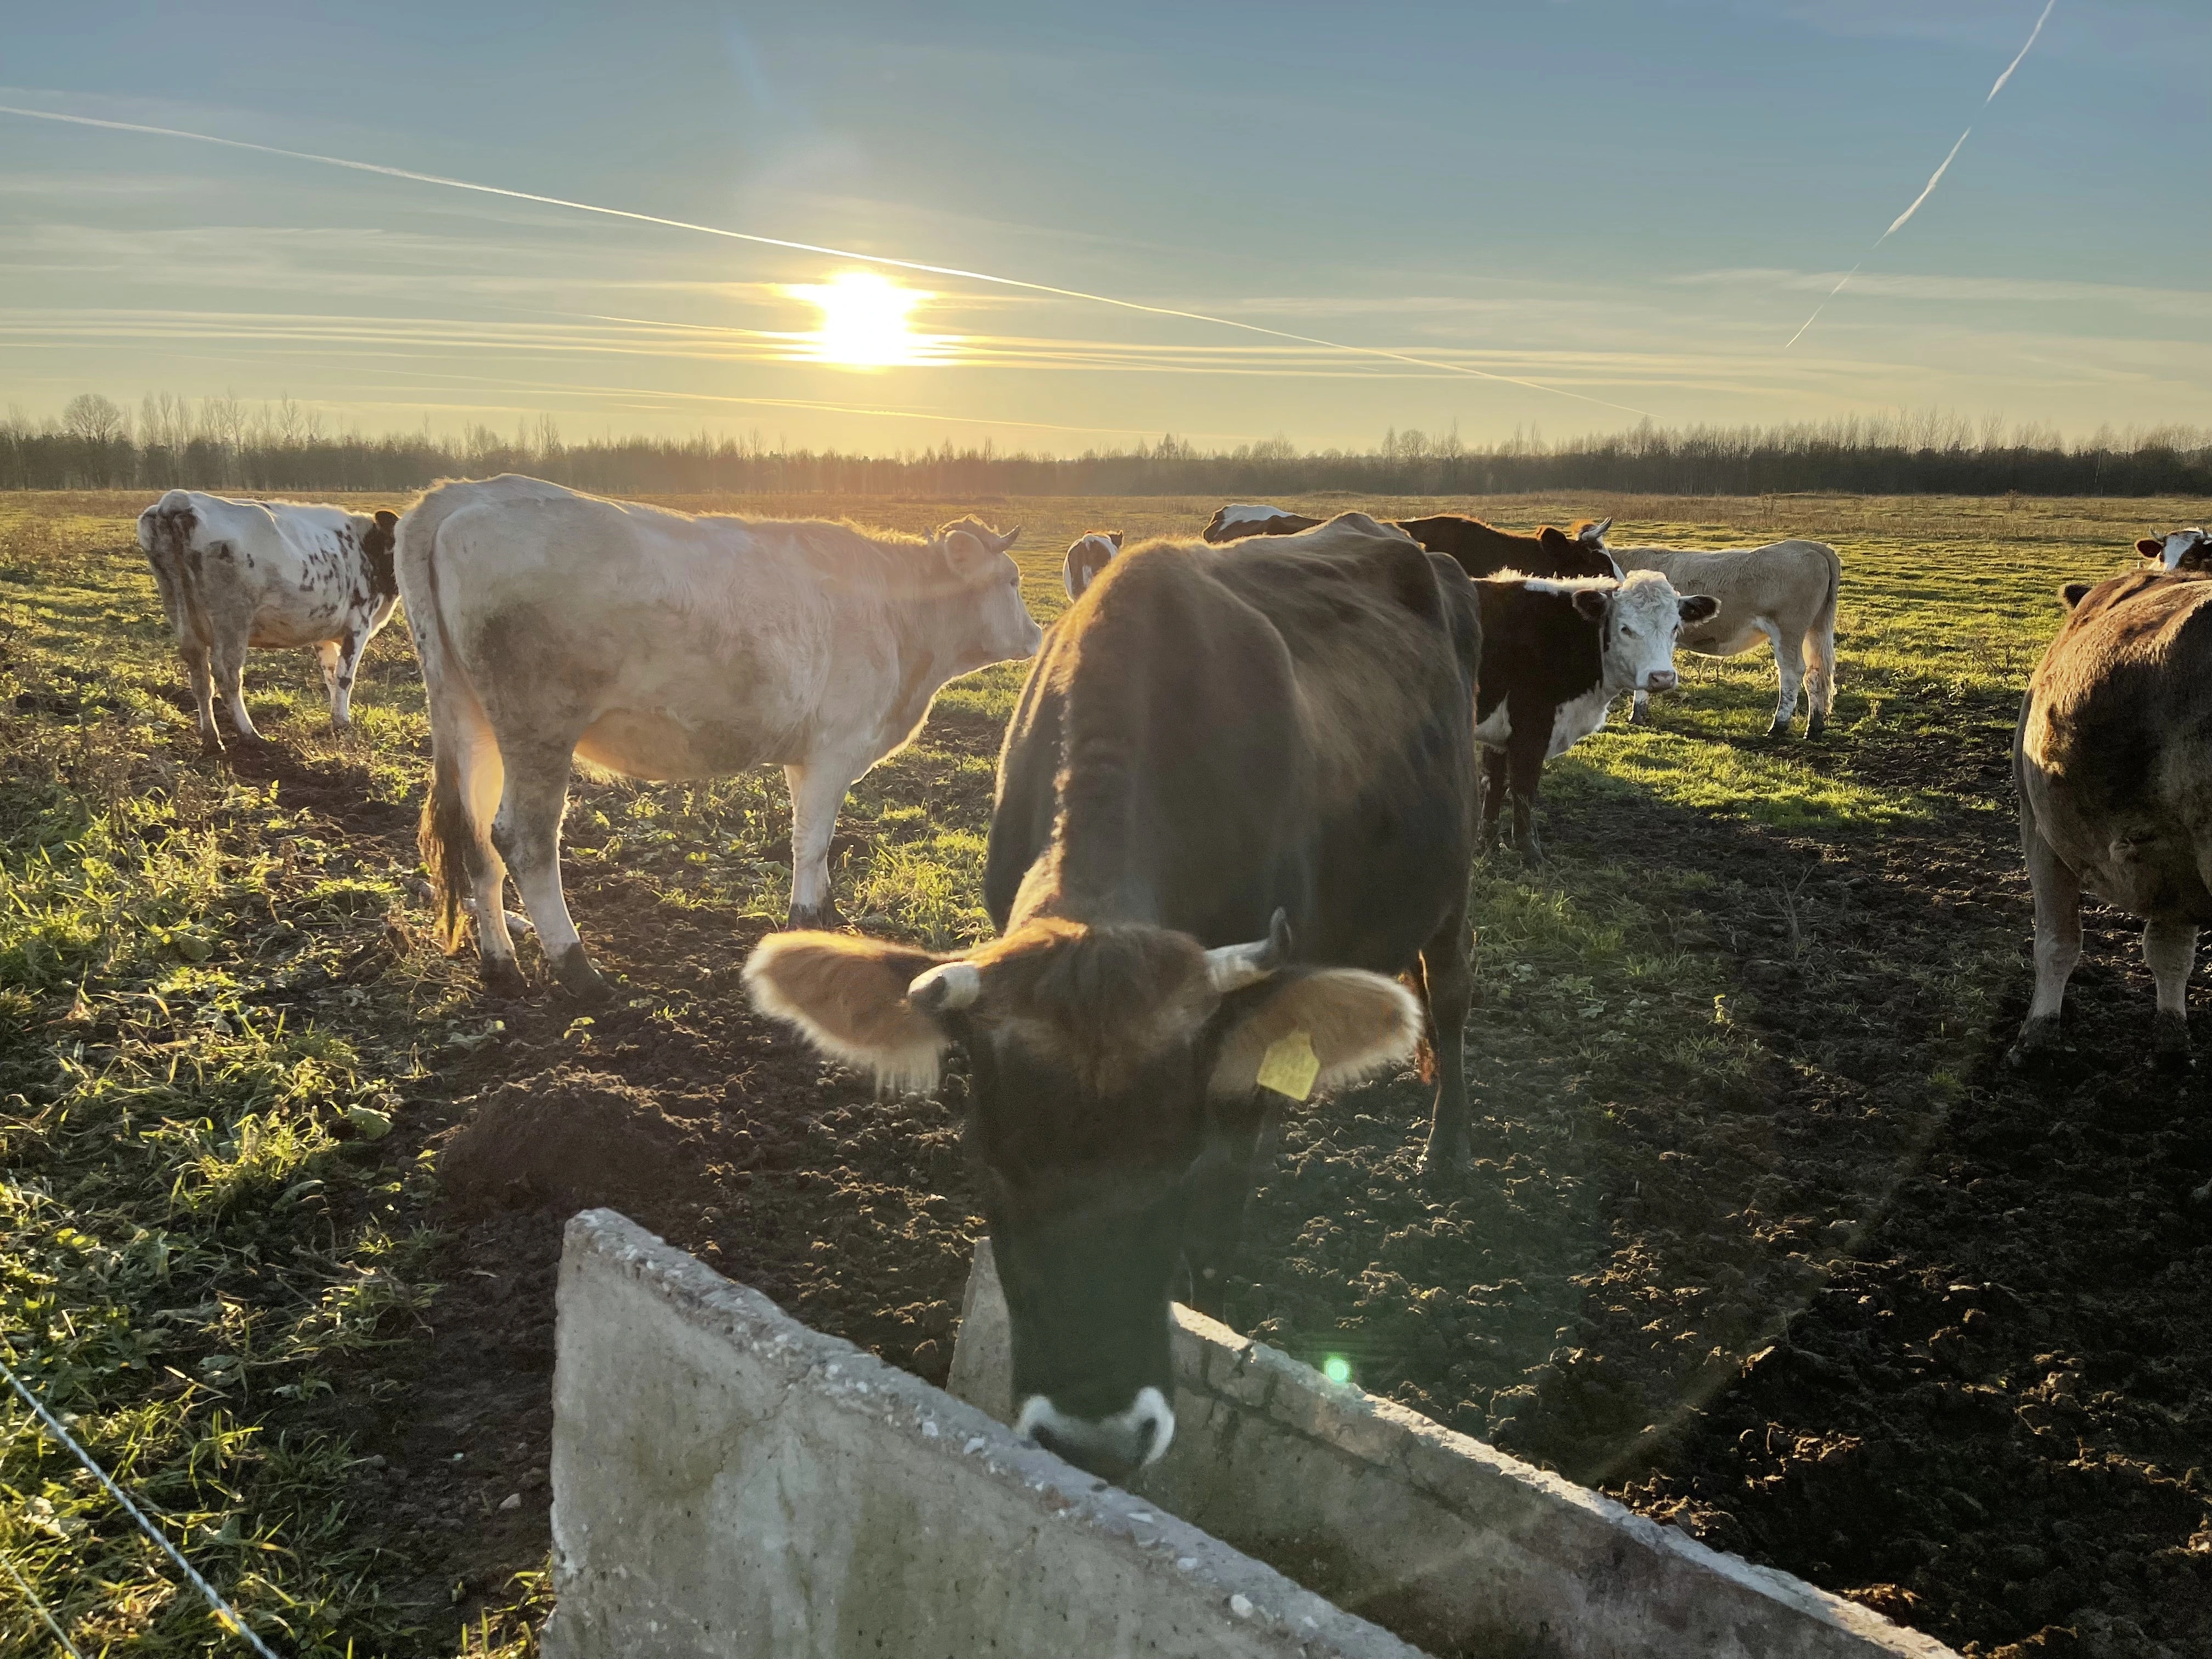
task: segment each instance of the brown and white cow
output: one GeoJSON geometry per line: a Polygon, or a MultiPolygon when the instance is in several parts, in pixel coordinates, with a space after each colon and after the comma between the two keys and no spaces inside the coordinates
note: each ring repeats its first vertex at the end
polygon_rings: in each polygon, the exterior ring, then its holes
{"type": "Polygon", "coordinates": [[[1711,617],[1717,603],[1708,596],[1680,594],[1658,573],[1637,571],[1626,578],[1539,579],[1507,572],[1478,580],[1485,647],[1474,736],[1486,750],[1482,823],[1485,847],[1498,845],[1503,803],[1510,793],[1515,845],[1532,862],[1543,856],[1534,819],[1543,764],[1604,725],[1610,704],[1624,692],[1666,691],[1678,682],[1672,657],[1680,635],[1711,617]]]}
{"type": "Polygon", "coordinates": [[[969,1139],[1011,1316],[1014,1393],[1022,1429],[1090,1469],[1116,1477],[1164,1451],[1174,1427],[1168,1307],[1181,1261],[1205,1304],[1249,1187],[1253,1149],[1269,1112],[1406,1060],[1429,1032],[1437,1085],[1430,1168],[1457,1166],[1468,1154],[1462,1035],[1472,994],[1465,920],[1474,807],[1473,705],[1481,647],[1479,609],[1463,572],[1375,521],[1351,514],[1309,535],[1230,550],[1155,541],[1116,557],[1048,635],[1008,728],[989,838],[983,895],[1000,937],[959,956],[842,934],[782,933],[763,941],[745,969],[757,1006],[889,1083],[928,1087],[948,1046],[964,1047],[973,1072],[969,1139]]]}
{"type": "Polygon", "coordinates": [[[418,839],[440,896],[447,946],[459,945],[464,896],[472,897],[486,982],[510,993],[521,988],[501,898],[509,867],[548,959],[572,994],[601,990],[566,906],[559,872],[560,827],[574,755],[629,776],[659,780],[718,776],[774,762],[783,766],[793,799],[791,920],[801,925],[832,918],[828,860],[836,812],[853,781],[917,733],[937,690],[953,677],[1036,651],[1042,633],[1024,606],[1007,534],[963,519],[926,539],[818,520],[760,521],[609,501],[512,474],[481,483],[442,483],[410,508],[398,525],[398,574],[428,692],[435,766],[418,839]]]}
{"type": "MultiPolygon", "coordinates": [[[[1613,520],[1580,520],[1569,531],[1546,525],[1531,532],[1508,532],[1466,515],[1443,514],[1390,522],[1430,551],[1451,556],[1470,577],[1481,578],[1506,569],[1536,577],[1621,576],[1622,568],[1609,555],[1605,538],[1613,520]]],[[[1268,506],[1247,504],[1218,508],[1202,535],[1208,543],[1218,544],[1255,537],[1298,534],[1322,521],[1268,506]]]]}
{"type": "Polygon", "coordinates": [[[2010,1058],[2017,1066],[2059,1046],[2063,994],[2081,950],[2080,897],[2086,890],[2145,921],[2141,945],[2156,986],[2154,1050],[2161,1065],[2181,1068],[2191,1063],[2185,1002],[2199,928],[2212,923],[2212,580],[2142,569],[2096,584],[2070,583],[2061,592],[2071,612],[2032,676],[2017,726],[2014,754],[2022,842],[2033,894],[2035,984],[2032,1004],[2010,1058]]]}
{"type": "MultiPolygon", "coordinates": [[[[1617,550],[1613,555],[1625,570],[1654,570],[1664,574],[1680,589],[1709,595],[1718,601],[1718,611],[1682,635],[1680,648],[1702,655],[1733,656],[1766,641],[1774,649],[1778,675],[1778,699],[1769,735],[1781,737],[1790,731],[1802,688],[1807,708],[1807,738],[1820,737],[1832,703],[1836,661],[1835,636],[1841,562],[1832,546],[1808,540],[1790,539],[1758,548],[1711,551],[1652,547],[1617,550]]],[[[1649,718],[1647,696],[1639,690],[1630,718],[1640,723],[1649,718]]]]}
{"type": "Polygon", "coordinates": [[[1121,548],[1124,532],[1118,531],[1087,532],[1070,545],[1063,563],[1063,586],[1069,601],[1076,599],[1121,548]]]}
{"type": "Polygon", "coordinates": [[[2178,530],[2160,538],[2143,538],[2136,544],[2138,554],[2166,573],[2212,570],[2212,538],[2203,528],[2191,527],[2178,530]]]}
{"type": "Polygon", "coordinates": [[[261,741],[242,698],[242,672],[247,648],[315,648],[336,727],[350,726],[349,699],[360,659],[369,640],[389,620],[398,599],[393,559],[395,514],[384,509],[366,516],[333,506],[232,499],[173,489],[140,514],[137,539],[150,564],[192,689],[202,745],[211,751],[222,748],[212,702],[219,685],[238,736],[252,743],[261,741]]]}

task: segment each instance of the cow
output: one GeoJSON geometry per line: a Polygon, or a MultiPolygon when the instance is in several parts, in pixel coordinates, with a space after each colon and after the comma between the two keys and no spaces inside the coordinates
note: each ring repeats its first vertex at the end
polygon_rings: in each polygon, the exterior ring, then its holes
{"type": "Polygon", "coordinates": [[[1070,545],[1063,563],[1063,586],[1069,601],[1074,601],[1121,548],[1124,534],[1117,531],[1088,532],[1070,545]]]}
{"type": "MultiPolygon", "coordinates": [[[[1530,533],[1505,531],[1465,515],[1443,514],[1390,522],[1430,551],[1452,556],[1471,577],[1480,578],[1506,570],[1541,577],[1621,576],[1623,571],[1608,553],[1605,538],[1613,520],[1581,520],[1567,532],[1547,525],[1530,533]]],[[[1218,544],[1255,537],[1298,534],[1322,521],[1261,504],[1219,507],[1203,533],[1205,541],[1218,544]]]]}
{"type": "Polygon", "coordinates": [[[931,1086],[948,1046],[964,1047],[973,1075],[968,1136],[1010,1315],[1018,1427],[1088,1469],[1115,1478],[1160,1455],[1174,1431],[1168,1302],[1182,1262],[1200,1306],[1218,1298],[1220,1253],[1249,1188],[1254,1150],[1272,1111],[1406,1060],[1427,1033],[1436,1090],[1426,1160],[1431,1175],[1463,1164],[1468,1151],[1462,1036],[1473,992],[1466,919],[1474,806],[1473,705],[1481,652],[1480,611],[1465,574],[1373,520],[1350,514],[1308,535],[1233,550],[1154,541],[1117,557],[1054,628],[1021,695],[1002,752],[983,884],[997,938],[960,955],[838,933],[779,933],[756,949],[744,974],[757,1007],[890,1085],[931,1086]]]}
{"type": "Polygon", "coordinates": [[[2139,555],[2164,572],[2212,570],[2212,538],[2202,528],[2191,527],[2178,530],[2162,538],[2144,538],[2135,544],[2139,555]]]}
{"type": "Polygon", "coordinates": [[[2034,901],[2034,995],[2009,1060],[2024,1066],[2058,1048],[2064,991],[2081,951],[2080,897],[2085,890],[2144,920],[2141,949],[2154,981],[2154,1058],[2166,1069],[2186,1069],[2191,1062],[2185,999],[2200,927],[2212,922],[2212,761],[2203,735],[2212,726],[2212,580],[2150,568],[2097,583],[2072,582],[2060,591],[2070,613],[2031,677],[2013,745],[2021,838],[2034,901]]]}
{"type": "Polygon", "coordinates": [[[350,727],[350,696],[362,653],[390,617],[398,599],[393,551],[397,515],[386,509],[364,516],[335,506],[230,499],[180,489],[169,490],[137,518],[137,544],[149,562],[195,699],[200,743],[210,753],[222,749],[214,709],[214,691],[220,686],[237,737],[254,744],[262,740],[242,698],[242,675],[246,649],[311,647],[316,650],[335,728],[350,727]]]}
{"type": "MultiPolygon", "coordinates": [[[[1704,655],[1729,657],[1750,649],[1764,640],[1773,647],[1778,680],[1778,699],[1769,737],[1784,737],[1790,729],[1802,686],[1807,709],[1806,738],[1822,736],[1832,702],[1836,662],[1835,634],[1841,562],[1834,549],[1822,543],[1792,538],[1754,549],[1709,551],[1652,547],[1616,550],[1613,556],[1626,571],[1650,570],[1664,574],[1680,589],[1709,595],[1719,601],[1718,611],[1702,626],[1685,632],[1680,648],[1704,655]]],[[[1630,718],[1638,724],[1649,720],[1648,696],[1639,690],[1630,718]]]]}
{"type": "Polygon", "coordinates": [[[1475,735],[1486,751],[1481,830],[1486,850],[1497,848],[1504,801],[1511,795],[1515,846],[1532,863],[1543,857],[1534,816],[1543,764],[1604,725],[1609,706],[1622,693],[1671,690],[1678,681],[1672,658],[1680,632],[1711,618],[1717,604],[1709,596],[1680,594],[1661,574],[1640,570],[1625,578],[1543,579],[1507,571],[1477,581],[1485,646],[1475,735]]]}
{"type": "Polygon", "coordinates": [[[661,780],[720,776],[767,763],[782,763],[793,799],[791,923],[805,927],[834,919],[828,860],[836,813],[852,782],[916,734],[939,687],[959,674],[1036,652],[1042,632],[1024,605],[1011,547],[1018,536],[962,519],[923,538],[819,520],[768,521],[688,514],[602,499],[509,474],[485,482],[439,483],[408,510],[398,526],[398,576],[428,691],[434,767],[418,840],[439,897],[446,948],[459,947],[465,897],[472,897],[485,982],[495,993],[513,995],[523,988],[501,901],[507,869],[560,984],[582,998],[604,993],[564,902],[557,854],[573,756],[631,777],[661,780]]]}

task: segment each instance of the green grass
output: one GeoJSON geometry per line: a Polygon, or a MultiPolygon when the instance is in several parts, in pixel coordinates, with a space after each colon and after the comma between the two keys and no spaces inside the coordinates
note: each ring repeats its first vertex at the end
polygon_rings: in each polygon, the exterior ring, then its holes
{"type": "MultiPolygon", "coordinates": [[[[526,1651],[543,1600],[528,1578],[469,1626],[392,1601],[372,1516],[351,1507],[354,1418],[374,1407],[434,1297],[428,1166],[388,1152],[430,1055],[463,1041],[468,975],[418,943],[397,867],[373,867],[319,820],[198,756],[150,580],[130,539],[137,495],[0,498],[0,1349],[281,1651],[310,1654],[526,1651]],[[312,1023],[269,1003],[317,987],[312,1023]]],[[[2058,622],[2057,583],[2124,568],[2135,535],[2203,517],[2203,503],[1529,499],[1478,504],[1508,525],[1615,512],[1622,541],[1744,545],[1791,532],[1835,542],[1844,557],[1838,705],[1826,744],[1767,743],[1771,659],[1684,659],[1686,690],[1658,702],[1657,730],[1608,729],[1548,769],[1547,811],[1640,799],[1793,837],[1842,842],[1994,811],[1992,789],[1896,761],[2008,728],[2024,675],[2058,622]]],[[[1729,872],[1656,874],[1597,858],[1529,872],[1509,858],[1478,870],[1474,896],[1484,1020],[1595,1083],[1574,1100],[1529,1097],[1528,1124],[1540,1135],[1590,1133],[1588,1102],[1638,1082],[1656,1051],[1674,1079],[1724,1088],[1758,1060],[1758,1040],[1736,1017],[1748,994],[1670,933],[1669,914],[1716,888],[1739,910],[1787,912],[1788,895],[1729,890],[1729,872]]],[[[919,742],[860,781],[840,820],[839,902],[877,929],[953,949],[987,932],[978,888],[996,744],[1024,670],[1004,665],[948,688],[919,742]]],[[[0,1406],[0,1547],[87,1651],[179,1655],[226,1645],[194,1597],[75,1467],[11,1404],[0,1406]]],[[[664,904],[780,920],[787,897],[787,805],[778,773],[688,786],[580,781],[568,830],[577,867],[618,867],[664,904]]],[[[247,676],[254,718],[296,764],[383,803],[418,799],[428,736],[402,628],[373,647],[350,735],[331,735],[307,653],[256,653],[247,676]]],[[[1193,532],[1217,503],[1151,500],[994,504],[985,517],[1027,520],[1024,586],[1041,620],[1058,613],[1060,552],[1083,529],[1193,532]]],[[[1988,993],[1987,962],[1928,970],[1929,1006],[1968,1021],[1988,993]]],[[[908,530],[953,518],[966,504],[838,502],[838,512],[908,530]]],[[[50,1644],[27,1603],[0,1577],[0,1651],[50,1644]]],[[[1329,499],[1284,504],[1399,514],[1468,504],[1329,499]]],[[[820,512],[823,502],[763,501],[749,511],[820,512]]]]}

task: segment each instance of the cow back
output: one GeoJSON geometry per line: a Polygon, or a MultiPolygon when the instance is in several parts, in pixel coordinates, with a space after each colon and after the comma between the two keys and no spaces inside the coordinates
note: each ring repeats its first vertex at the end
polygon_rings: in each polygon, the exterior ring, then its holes
{"type": "Polygon", "coordinates": [[[1154,543],[1115,559],[1054,629],[1026,685],[1004,749],[986,873],[986,901],[998,926],[1037,908],[1173,927],[1214,945],[1264,935],[1273,908],[1289,910],[1303,957],[1395,970],[1411,959],[1464,875],[1473,830],[1472,699],[1480,655],[1480,619],[1466,578],[1371,520],[1338,520],[1310,535],[1218,551],[1190,544],[1154,543]]]}
{"type": "Polygon", "coordinates": [[[1577,532],[1561,532],[1547,526],[1534,532],[1510,532],[1465,515],[1443,514],[1396,522],[1397,527],[1431,551],[1453,558],[1469,577],[1480,578],[1510,570],[1547,579],[1613,576],[1620,573],[1604,550],[1584,544],[1577,532]]]}

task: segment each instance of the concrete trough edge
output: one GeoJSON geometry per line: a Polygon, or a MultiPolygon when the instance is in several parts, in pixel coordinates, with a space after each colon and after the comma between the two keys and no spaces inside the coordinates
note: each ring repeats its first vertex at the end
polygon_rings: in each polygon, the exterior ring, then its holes
{"type": "MultiPolygon", "coordinates": [[[[572,1280],[585,1273],[619,1273],[702,1334],[744,1348],[755,1362],[844,1413],[885,1425],[947,1465],[968,1464],[1028,1489],[1041,1509],[1072,1531],[1176,1585],[1211,1597],[1239,1645],[1325,1659],[1420,1659],[1419,1650],[1140,1498],[1089,1475],[1012,1432],[975,1407],[839,1339],[811,1330],[760,1293],[727,1279],[611,1209],[580,1212],[566,1226],[562,1272],[563,1316],[572,1280]]],[[[597,1651],[574,1640],[582,1612],[568,1598],[592,1591],[593,1546],[571,1522],[590,1503],[586,1486],[605,1473],[565,1467],[556,1414],[553,1521],[556,1608],[545,1635],[549,1654],[597,1651]]],[[[556,1366],[568,1359],[571,1333],[563,1316],[556,1366]]],[[[641,1638],[631,1651],[656,1651],[656,1643],[641,1638]]],[[[1036,1594],[1048,1601],[1055,1587],[1040,1583],[1036,1594]]],[[[636,1570],[618,1564],[611,1570],[623,1577],[636,1570]]]]}

